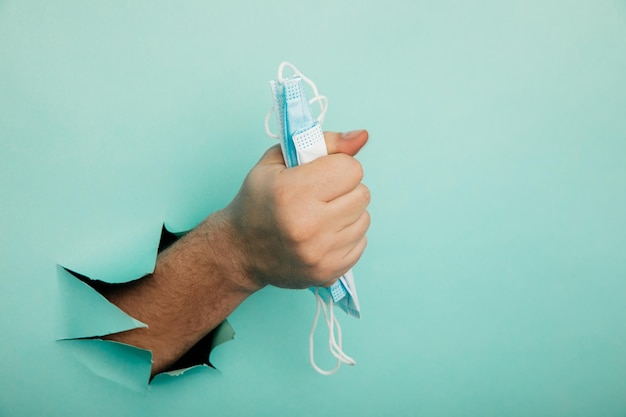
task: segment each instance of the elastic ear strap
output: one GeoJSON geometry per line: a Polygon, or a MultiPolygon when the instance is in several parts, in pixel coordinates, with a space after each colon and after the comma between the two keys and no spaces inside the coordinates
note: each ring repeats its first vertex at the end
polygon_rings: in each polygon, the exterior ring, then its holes
{"type": "Polygon", "coordinates": [[[331,298],[328,303],[327,307],[319,293],[319,289],[315,287],[316,305],[316,312],[314,318],[313,325],[309,337],[309,354],[312,367],[319,373],[323,375],[331,375],[338,370],[342,363],[349,365],[355,365],[356,361],[342,351],[342,332],[338,321],[333,312],[333,302],[331,298]],[[329,370],[323,370],[316,364],[314,356],[314,335],[320,314],[320,310],[322,311],[329,331],[329,349],[332,355],[337,359],[337,363],[333,369],[329,370]],[[335,326],[337,329],[337,340],[335,337],[335,326]]]}
{"type": "Polygon", "coordinates": [[[338,320],[334,314],[333,306],[334,302],[330,298],[328,305],[329,315],[326,319],[329,332],[329,347],[332,355],[340,361],[348,365],[355,365],[356,361],[345,353],[342,349],[342,334],[340,325],[338,320]],[[337,329],[337,340],[335,339],[334,332],[335,325],[337,329]]]}
{"type": "Polygon", "coordinates": [[[271,130],[269,125],[269,121],[271,117],[271,116],[275,110],[275,109],[274,105],[268,112],[266,115],[264,124],[265,128],[265,131],[267,135],[268,136],[275,139],[280,139],[280,135],[274,134],[271,130]]]}
{"type": "Polygon", "coordinates": [[[326,376],[334,374],[338,370],[341,365],[341,361],[338,359],[336,364],[334,368],[330,370],[324,370],[319,367],[316,363],[314,357],[314,335],[317,324],[321,308],[323,311],[325,316],[327,315],[325,306],[323,300],[319,294],[317,287],[315,293],[317,303],[316,304],[316,312],[314,318],[313,325],[309,337],[309,350],[310,362],[313,368],[319,373],[326,376]]]}
{"type": "Polygon", "coordinates": [[[317,121],[321,124],[322,124],[325,118],[326,113],[328,109],[328,98],[325,96],[321,95],[318,95],[309,100],[310,105],[316,102],[319,102],[320,110],[320,115],[318,116],[317,121]]]}
{"type": "Polygon", "coordinates": [[[309,101],[309,105],[315,102],[319,102],[320,108],[320,116],[317,117],[318,122],[322,123],[325,117],[327,111],[328,105],[328,99],[324,96],[319,94],[316,84],[306,76],[292,64],[284,60],[279,66],[278,71],[278,76],[277,78],[280,83],[283,83],[284,79],[283,75],[285,67],[289,68],[312,88],[314,95],[314,97],[309,101]]]}

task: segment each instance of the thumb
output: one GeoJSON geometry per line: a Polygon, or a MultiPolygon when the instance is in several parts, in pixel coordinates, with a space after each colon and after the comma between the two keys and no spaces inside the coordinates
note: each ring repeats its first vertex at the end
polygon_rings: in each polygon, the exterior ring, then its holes
{"type": "MultiPolygon", "coordinates": [[[[355,130],[346,133],[332,132],[324,132],[324,137],[328,153],[329,154],[344,153],[352,156],[356,155],[359,151],[366,143],[369,135],[366,130],[355,130]]],[[[258,163],[258,165],[285,165],[281,149],[279,145],[275,145],[266,151],[258,163]]]]}
{"type": "Polygon", "coordinates": [[[328,154],[343,153],[353,156],[357,154],[362,147],[364,146],[368,139],[368,132],[365,130],[356,130],[345,133],[331,132],[324,132],[324,136],[328,152],[328,154]]]}

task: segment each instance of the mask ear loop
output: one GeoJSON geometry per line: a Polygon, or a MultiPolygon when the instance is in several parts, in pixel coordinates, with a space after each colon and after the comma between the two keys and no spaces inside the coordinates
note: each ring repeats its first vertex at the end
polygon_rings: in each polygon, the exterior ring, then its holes
{"type": "Polygon", "coordinates": [[[342,363],[349,365],[355,365],[356,361],[342,351],[342,333],[341,328],[337,319],[334,315],[333,308],[333,300],[330,299],[327,307],[319,293],[319,289],[315,287],[315,294],[317,303],[315,315],[312,328],[309,337],[309,347],[310,361],[313,368],[319,373],[323,375],[332,375],[338,370],[342,363]],[[322,311],[329,331],[329,349],[331,353],[337,360],[336,366],[332,369],[327,371],[322,369],[315,363],[314,354],[314,333],[317,326],[320,310],[322,311]],[[335,326],[337,329],[337,340],[335,337],[335,326]]]}
{"type": "Polygon", "coordinates": [[[316,364],[314,356],[314,335],[317,325],[321,309],[324,313],[325,318],[327,316],[325,304],[321,298],[318,288],[315,288],[316,304],[316,311],[311,331],[309,337],[309,352],[310,362],[313,368],[319,373],[323,375],[328,376],[334,374],[338,370],[341,365],[341,362],[338,358],[335,367],[330,370],[326,370],[322,369],[316,364]]]}
{"type": "MultiPolygon", "coordinates": [[[[277,79],[281,85],[284,81],[283,73],[286,67],[289,67],[294,73],[296,75],[300,77],[313,89],[314,97],[309,100],[309,105],[319,102],[320,114],[316,119],[318,123],[322,124],[328,109],[328,99],[325,95],[320,95],[315,83],[307,77],[292,64],[284,60],[279,66],[277,79]]],[[[278,135],[272,132],[269,126],[269,121],[275,109],[273,105],[266,115],[264,125],[267,136],[276,139],[281,139],[280,135],[278,135]]]]}
{"type": "Polygon", "coordinates": [[[328,304],[329,315],[325,317],[328,329],[329,329],[329,347],[333,356],[343,363],[350,365],[356,365],[356,361],[345,353],[342,349],[342,332],[338,320],[334,314],[333,304],[334,304],[333,300],[331,299],[328,304]],[[335,339],[334,330],[335,326],[337,329],[337,339],[335,339]]]}
{"type": "Polygon", "coordinates": [[[326,96],[320,95],[318,89],[316,85],[312,80],[307,77],[292,64],[286,61],[282,61],[278,68],[278,74],[277,78],[279,83],[283,83],[284,79],[283,74],[286,67],[290,68],[294,73],[296,75],[302,78],[302,80],[308,84],[312,89],[314,94],[313,98],[309,100],[309,105],[319,101],[320,110],[320,114],[316,120],[321,124],[325,117],[328,107],[328,100],[326,96]]]}
{"type": "Polygon", "coordinates": [[[309,100],[310,105],[316,102],[319,102],[320,108],[320,113],[316,120],[321,124],[323,123],[328,107],[328,98],[325,96],[321,95],[318,95],[309,100]]]}
{"type": "Polygon", "coordinates": [[[273,133],[270,128],[269,125],[269,121],[271,117],[275,110],[276,109],[273,105],[266,115],[264,123],[266,135],[274,139],[278,139],[282,138],[278,135],[273,133]]]}

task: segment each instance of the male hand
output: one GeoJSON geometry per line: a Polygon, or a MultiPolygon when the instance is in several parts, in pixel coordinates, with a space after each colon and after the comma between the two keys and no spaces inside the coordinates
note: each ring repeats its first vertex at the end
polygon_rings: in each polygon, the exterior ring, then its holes
{"type": "Polygon", "coordinates": [[[307,164],[287,169],[279,146],[271,147],[250,172],[235,199],[223,212],[230,220],[232,237],[241,251],[242,273],[238,278],[248,282],[239,282],[244,288],[254,291],[268,285],[286,288],[306,288],[312,286],[329,286],[356,264],[366,246],[365,234],[370,224],[370,216],[366,209],[370,201],[370,192],[362,182],[363,174],[361,165],[354,157],[367,141],[368,135],[366,130],[343,133],[325,132],[325,139],[329,154],[307,164]]]}

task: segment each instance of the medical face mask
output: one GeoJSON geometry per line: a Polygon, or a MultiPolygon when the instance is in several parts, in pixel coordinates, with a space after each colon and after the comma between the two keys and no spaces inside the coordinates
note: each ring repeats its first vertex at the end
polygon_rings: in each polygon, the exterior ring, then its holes
{"type": "MultiPolygon", "coordinates": [[[[273,99],[273,107],[265,118],[265,127],[268,135],[279,140],[286,166],[292,167],[309,162],[328,154],[321,125],[327,110],[328,104],[327,98],[319,94],[316,85],[288,62],[282,62],[278,70],[278,79],[270,82],[273,99]],[[272,113],[275,113],[279,134],[271,133],[269,122],[272,113]],[[313,119],[311,105],[315,103],[319,105],[320,115],[313,119]],[[314,93],[310,101],[305,94],[304,83],[308,84],[314,93]],[[290,77],[282,77],[286,66],[295,73],[290,77]]],[[[342,363],[355,366],[356,362],[342,351],[342,339],[341,328],[333,310],[334,304],[350,315],[359,318],[360,308],[351,269],[330,287],[314,287],[310,289],[316,297],[317,307],[309,339],[309,349],[311,365],[319,373],[329,375],[337,371],[342,363]],[[337,360],[336,366],[330,370],[323,370],[314,361],[314,334],[321,310],[323,314],[329,331],[329,350],[337,360]]]]}

